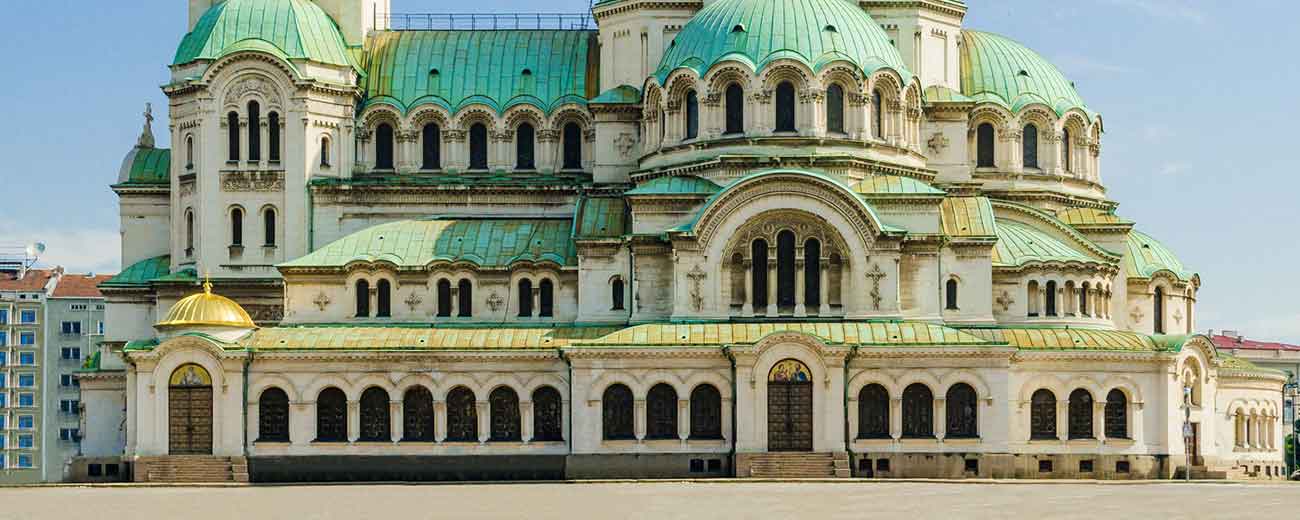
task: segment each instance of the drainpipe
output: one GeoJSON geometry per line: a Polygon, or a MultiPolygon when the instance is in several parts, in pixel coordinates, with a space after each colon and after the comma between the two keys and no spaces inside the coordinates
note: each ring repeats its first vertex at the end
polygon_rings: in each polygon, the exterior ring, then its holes
{"type": "Polygon", "coordinates": [[[737,427],[737,412],[736,408],[738,404],[736,397],[737,390],[736,365],[736,360],[729,344],[722,349],[724,354],[728,359],[730,364],[732,405],[730,410],[731,420],[731,428],[729,453],[730,463],[730,477],[737,478],[736,457],[737,427]]]}
{"type": "Polygon", "coordinates": [[[624,304],[627,315],[627,321],[626,325],[631,325],[631,319],[634,311],[633,306],[636,301],[634,288],[635,278],[635,254],[630,240],[624,240],[629,254],[628,277],[628,281],[625,287],[624,304]]]}
{"type": "MultiPolygon", "coordinates": [[[[570,359],[562,349],[557,349],[558,355],[566,364],[568,373],[568,383],[569,391],[568,395],[570,404],[566,409],[566,414],[568,418],[569,427],[569,431],[565,438],[567,455],[571,457],[573,452],[572,445],[574,434],[573,429],[572,410],[574,405],[573,396],[573,367],[570,359]]],[[[537,426],[534,423],[534,432],[537,426]]],[[[567,466],[567,457],[566,455],[566,468],[567,466]]]]}
{"type": "Polygon", "coordinates": [[[849,414],[849,406],[848,402],[849,392],[849,365],[858,352],[858,346],[853,346],[845,359],[843,369],[842,391],[843,395],[842,400],[843,404],[844,422],[844,446],[849,458],[849,467],[850,475],[853,475],[853,455],[850,423],[848,418],[849,414]]]}
{"type": "Polygon", "coordinates": [[[243,362],[243,371],[242,392],[243,396],[242,411],[242,424],[243,428],[241,434],[243,439],[242,448],[242,454],[246,459],[249,453],[248,418],[249,378],[250,368],[254,355],[254,350],[249,350],[243,362]]]}

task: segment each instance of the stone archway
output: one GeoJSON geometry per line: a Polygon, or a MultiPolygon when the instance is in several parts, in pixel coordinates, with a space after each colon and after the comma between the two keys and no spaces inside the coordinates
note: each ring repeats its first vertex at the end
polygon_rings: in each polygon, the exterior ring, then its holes
{"type": "Polygon", "coordinates": [[[169,454],[174,455],[211,454],[213,450],[213,392],[211,376],[202,366],[188,362],[175,369],[169,378],[168,391],[168,424],[169,454]]]}
{"type": "Polygon", "coordinates": [[[813,451],[814,417],[812,373],[804,363],[794,359],[786,359],[776,363],[769,372],[767,382],[767,417],[768,451],[813,451]]]}

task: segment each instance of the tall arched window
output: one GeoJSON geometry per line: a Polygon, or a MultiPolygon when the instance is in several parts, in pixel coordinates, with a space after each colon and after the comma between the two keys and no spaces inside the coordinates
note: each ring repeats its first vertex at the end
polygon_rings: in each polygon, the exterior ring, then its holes
{"type": "Polygon", "coordinates": [[[646,409],[646,439],[679,439],[677,428],[677,394],[671,385],[660,383],[652,387],[647,394],[646,409]]]}
{"type": "Polygon", "coordinates": [[[533,409],[533,441],[563,441],[563,415],[561,394],[555,389],[549,386],[543,386],[534,391],[532,395],[533,409]]]}
{"type": "Polygon", "coordinates": [[[451,390],[447,396],[447,433],[446,440],[452,442],[478,442],[477,410],[476,399],[471,390],[462,385],[451,390]]]}
{"type": "Polygon", "coordinates": [[[185,242],[186,246],[185,253],[187,257],[192,256],[195,242],[195,236],[194,232],[195,228],[195,219],[193,211],[188,208],[185,214],[185,242]]]}
{"type": "Polygon", "coordinates": [[[505,386],[500,386],[492,391],[489,396],[490,419],[489,440],[496,442],[509,442],[521,440],[521,423],[518,396],[514,390],[505,386]]]}
{"type": "Polygon", "coordinates": [[[607,388],[602,395],[602,434],[604,440],[627,440],[635,438],[634,429],[634,421],[633,398],[631,390],[627,386],[620,384],[614,384],[607,388]]]}
{"type": "Polygon", "coordinates": [[[280,132],[280,118],[278,112],[269,112],[268,117],[268,160],[272,162],[280,162],[280,132]]]}
{"type": "Polygon", "coordinates": [[[685,98],[685,139],[695,139],[698,135],[699,118],[698,103],[698,97],[695,90],[687,91],[685,98]]]}
{"type": "Polygon", "coordinates": [[[194,155],[193,150],[193,136],[186,136],[186,169],[193,169],[194,165],[193,159],[194,155]]]}
{"type": "Polygon", "coordinates": [[[1070,131],[1064,128],[1062,138],[1062,153],[1063,155],[1062,160],[1065,172],[1072,172],[1073,170],[1072,166],[1071,139],[1070,131]]]}
{"type": "Polygon", "coordinates": [[[777,303],[779,307],[793,307],[795,303],[795,284],[796,280],[795,265],[795,234],[789,230],[783,230],[777,234],[777,303]]]}
{"type": "Polygon", "coordinates": [[[880,90],[873,90],[871,98],[871,111],[873,120],[872,129],[873,136],[878,140],[883,140],[883,99],[880,90]]]}
{"type": "Polygon", "coordinates": [[[289,425],[289,401],[287,395],[281,388],[272,387],[263,391],[258,402],[258,442],[290,442],[289,425]]]}
{"type": "Polygon", "coordinates": [[[611,310],[624,310],[624,283],[621,277],[615,277],[611,283],[611,310]]]}
{"type": "Polygon", "coordinates": [[[821,259],[820,242],[814,238],[810,238],[805,242],[804,253],[804,304],[809,311],[817,311],[822,302],[820,297],[821,283],[821,259]]]}
{"type": "Polygon", "coordinates": [[[264,236],[264,246],[270,247],[275,246],[277,242],[276,237],[276,220],[277,214],[275,209],[269,207],[263,210],[264,236]]]}
{"type": "Polygon", "coordinates": [[[958,310],[958,282],[954,279],[949,279],[945,284],[945,309],[950,310],[958,310]]]}
{"type": "Polygon", "coordinates": [[[530,170],[535,169],[534,150],[534,128],[530,123],[524,122],[517,127],[515,138],[516,142],[516,169],[523,170],[530,170]]]}
{"type": "Polygon", "coordinates": [[[470,127],[469,134],[469,169],[474,170],[486,170],[488,167],[487,154],[487,130],[485,125],[481,123],[475,123],[470,127]]]}
{"type": "Polygon", "coordinates": [[[978,125],[976,135],[977,167],[995,167],[995,133],[993,125],[987,122],[978,125]]]}
{"type": "Polygon", "coordinates": [[[1036,440],[1057,439],[1056,408],[1056,397],[1049,389],[1040,389],[1032,393],[1030,413],[1030,438],[1036,440]]]}
{"type": "Polygon", "coordinates": [[[358,440],[369,442],[391,442],[390,398],[384,389],[377,387],[370,387],[363,392],[359,404],[359,418],[360,428],[358,440]]]}
{"type": "Polygon", "coordinates": [[[1093,397],[1087,390],[1080,388],[1071,392],[1068,405],[1068,438],[1073,439],[1087,439],[1094,438],[1093,431],[1093,397]]]}
{"type": "Polygon", "coordinates": [[[423,126],[422,135],[422,163],[421,168],[425,170],[437,170],[441,168],[440,159],[440,140],[441,142],[440,127],[435,123],[429,123],[423,126]]]}
{"type": "Polygon", "coordinates": [[[691,392],[690,401],[690,439],[722,439],[722,419],[721,396],[717,388],[709,384],[700,384],[691,392]]]}
{"type": "Polygon", "coordinates": [[[445,279],[440,279],[436,284],[436,301],[437,307],[436,312],[436,316],[441,317],[451,317],[451,285],[449,280],[445,279]]]}
{"type": "Polygon", "coordinates": [[[1039,168],[1038,157],[1038,129],[1032,122],[1024,126],[1022,133],[1022,160],[1024,168],[1039,168]]]}
{"type": "Polygon", "coordinates": [[[467,279],[462,279],[458,282],[457,295],[458,317],[471,317],[473,310],[472,300],[473,292],[472,283],[467,279]]]}
{"type": "Polygon", "coordinates": [[[376,156],[375,169],[386,170],[391,170],[394,166],[394,134],[392,126],[387,123],[380,123],[376,129],[375,134],[375,144],[376,156]]]}
{"type": "Polygon", "coordinates": [[[532,283],[530,279],[521,279],[518,284],[518,317],[532,317],[533,295],[532,283]]]}
{"type": "Polygon", "coordinates": [[[369,282],[366,280],[358,280],[355,285],[356,291],[356,301],[355,306],[356,310],[355,317],[369,317],[370,313],[369,308],[369,282]]]}
{"type": "Polygon", "coordinates": [[[243,224],[243,209],[236,207],[231,209],[230,213],[231,231],[231,246],[242,246],[243,224]]]}
{"type": "Polygon", "coordinates": [[[320,166],[325,167],[330,167],[330,139],[327,137],[322,137],[320,144],[320,166]]]}
{"type": "Polygon", "coordinates": [[[765,240],[757,239],[751,245],[751,255],[752,259],[751,266],[751,282],[753,293],[751,297],[755,311],[766,307],[768,303],[768,246],[765,240]]]}
{"type": "Polygon", "coordinates": [[[1153,296],[1153,309],[1154,331],[1157,334],[1165,334],[1164,315],[1164,303],[1165,295],[1162,287],[1156,287],[1153,296]]]}
{"type": "Polygon", "coordinates": [[[827,88],[826,95],[826,121],[827,131],[835,133],[844,133],[844,89],[837,83],[833,83],[827,88]]]}
{"type": "Polygon", "coordinates": [[[904,389],[902,400],[902,437],[907,438],[929,438],[934,436],[933,419],[933,394],[928,387],[920,383],[913,383],[904,389]]]}
{"type": "Polygon", "coordinates": [[[539,309],[539,317],[553,317],[553,283],[548,279],[543,279],[539,284],[539,298],[540,302],[539,309]]]}
{"type": "Polygon", "coordinates": [[[1030,281],[1027,286],[1027,316],[1031,317],[1035,317],[1039,316],[1040,310],[1040,289],[1037,281],[1030,281]]]}
{"type": "Polygon", "coordinates": [[[248,161],[259,161],[261,157],[260,120],[260,105],[255,101],[250,101],[247,106],[248,112],[248,161]]]}
{"type": "Polygon", "coordinates": [[[347,409],[347,399],[342,390],[334,387],[323,389],[318,395],[316,402],[316,442],[348,442],[347,409]]]}
{"type": "Polygon", "coordinates": [[[1057,285],[1055,281],[1047,281],[1044,295],[1045,303],[1045,314],[1048,316],[1057,316],[1057,285]]]}
{"type": "Polygon", "coordinates": [[[377,284],[377,308],[376,317],[386,318],[391,316],[391,285],[389,281],[385,279],[380,279],[377,284]]]}
{"type": "Polygon", "coordinates": [[[950,387],[946,395],[946,420],[947,424],[945,438],[978,438],[978,402],[976,392],[969,384],[959,383],[950,387]]]}
{"type": "Polygon", "coordinates": [[[744,133],[744,95],[742,87],[738,84],[732,83],[725,89],[725,134],[740,134],[744,133]]]}
{"type": "Polygon", "coordinates": [[[1115,439],[1128,439],[1127,408],[1127,398],[1123,391],[1116,389],[1112,389],[1108,394],[1104,410],[1105,430],[1105,437],[1115,439]]]}
{"type": "Polygon", "coordinates": [[[1083,282],[1080,288],[1078,296],[1079,310],[1079,316],[1089,316],[1089,299],[1091,295],[1091,287],[1089,282],[1083,282]]]}
{"type": "Polygon", "coordinates": [[[581,129],[577,123],[569,122],[564,125],[562,134],[563,144],[563,158],[562,169],[577,170],[582,169],[582,134],[581,129]]]}
{"type": "Polygon", "coordinates": [[[777,85],[775,96],[775,131],[780,132],[792,132],[796,131],[795,103],[795,92],[793,84],[787,81],[783,81],[777,85]]]}
{"type": "Polygon", "coordinates": [[[240,130],[239,117],[237,113],[232,111],[227,116],[228,157],[228,161],[232,162],[240,160],[240,130]]]}
{"type": "Polygon", "coordinates": [[[859,425],[857,438],[864,439],[875,439],[890,438],[889,410],[890,406],[888,392],[882,385],[873,383],[865,386],[860,390],[858,398],[858,417],[859,425]]]}
{"type": "Polygon", "coordinates": [[[416,385],[408,389],[403,396],[403,434],[402,441],[425,442],[433,442],[435,438],[435,418],[433,408],[433,400],[431,392],[425,387],[416,385]]]}

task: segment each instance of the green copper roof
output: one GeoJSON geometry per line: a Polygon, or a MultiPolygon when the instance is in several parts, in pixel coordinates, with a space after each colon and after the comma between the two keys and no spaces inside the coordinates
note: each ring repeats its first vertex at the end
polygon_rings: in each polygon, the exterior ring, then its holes
{"type": "Polygon", "coordinates": [[[137,147],[131,150],[124,160],[119,176],[118,183],[122,185],[169,185],[169,179],[171,154],[169,149],[137,147]]]}
{"type": "Polygon", "coordinates": [[[1075,108],[1087,111],[1086,105],[1073,86],[1056,67],[1032,50],[1006,37],[984,32],[964,30],[962,34],[964,43],[961,47],[961,93],[979,102],[993,102],[1015,112],[1032,103],[1041,103],[1051,108],[1059,115],[1075,108]]]}
{"type": "Polygon", "coordinates": [[[474,218],[454,219],[435,218],[402,221],[378,225],[346,236],[296,260],[279,265],[283,268],[341,267],[353,261],[372,262],[390,262],[401,268],[421,268],[435,261],[468,262],[483,268],[506,267],[518,261],[540,262],[547,261],[563,266],[577,266],[576,249],[570,237],[573,220],[550,218],[514,219],[506,218],[474,218]]]}
{"type": "Polygon", "coordinates": [[[923,92],[924,101],[928,103],[968,103],[973,102],[973,100],[959,92],[950,88],[942,86],[934,85],[925,88],[923,92]]]}
{"type": "Polygon", "coordinates": [[[1098,262],[1095,259],[1060,240],[1044,232],[1022,223],[1010,220],[998,219],[996,223],[996,232],[998,240],[992,255],[992,263],[996,266],[1019,266],[1033,262],[1098,262]]]}
{"type": "Polygon", "coordinates": [[[1072,208],[1057,212],[1055,216],[1063,222],[1072,226],[1099,226],[1133,224],[1132,222],[1116,215],[1112,212],[1105,210],[1093,208],[1072,208]]]}
{"type": "Polygon", "coordinates": [[[563,30],[496,30],[492,31],[381,31],[371,37],[366,70],[367,103],[388,103],[404,111],[424,103],[433,103],[453,112],[470,103],[482,103],[499,112],[522,102],[548,112],[565,103],[585,104],[589,82],[589,51],[594,48],[595,32],[563,30]]]}
{"type": "Polygon", "coordinates": [[[612,89],[605,91],[595,98],[588,101],[593,104],[636,104],[640,103],[642,98],[640,90],[635,87],[627,85],[621,85],[612,89]]]}
{"type": "Polygon", "coordinates": [[[1055,327],[1003,327],[999,328],[963,328],[962,331],[988,340],[1007,344],[1018,349],[1027,350],[1083,350],[1106,351],[1135,351],[1148,352],[1165,350],[1152,337],[1132,332],[1124,331],[1055,327]]]}
{"type": "Polygon", "coordinates": [[[954,237],[983,237],[999,235],[998,228],[989,199],[985,197],[950,197],[944,199],[940,206],[940,219],[942,231],[946,235],[954,237]]]}
{"type": "Polygon", "coordinates": [[[1152,237],[1136,230],[1131,230],[1127,239],[1128,252],[1124,257],[1123,264],[1128,276],[1132,278],[1149,278],[1158,272],[1168,272],[1176,276],[1179,280],[1188,281],[1194,277],[1195,273],[1184,268],[1173,252],[1152,237]]]}
{"type": "Polygon", "coordinates": [[[340,32],[332,19],[312,0],[225,0],[211,7],[199,20],[192,31],[185,36],[176,52],[173,64],[180,65],[200,59],[218,59],[231,53],[246,50],[264,51],[287,60],[303,59],[338,66],[354,66],[340,32]]]}
{"type": "Polygon", "coordinates": [[[947,327],[923,322],[833,322],[819,323],[774,322],[744,324],[722,323],[684,324],[649,324],[633,326],[583,344],[595,346],[716,346],[740,344],[752,344],[772,334],[782,332],[800,332],[816,337],[829,344],[876,346],[989,345],[990,341],[947,327]]]}
{"type": "Polygon", "coordinates": [[[115,276],[101,283],[100,287],[119,287],[146,286],[150,281],[169,273],[170,265],[170,255],[163,255],[142,260],[130,265],[115,276]]]}
{"type": "Polygon", "coordinates": [[[868,196],[911,195],[942,195],[946,193],[922,181],[908,177],[893,175],[874,175],[854,184],[852,188],[857,193],[868,196]]]}
{"type": "Polygon", "coordinates": [[[240,342],[244,347],[260,351],[289,350],[439,350],[553,349],[567,346],[578,340],[597,338],[618,329],[593,327],[537,328],[484,327],[433,328],[428,326],[400,327],[396,326],[376,327],[349,326],[345,327],[276,327],[259,329],[240,342]]]}
{"type": "Polygon", "coordinates": [[[647,182],[641,184],[626,193],[628,195],[688,195],[709,196],[721,191],[722,187],[708,180],[693,176],[674,176],[670,177],[658,177],[647,182]]]}
{"type": "Polygon", "coordinates": [[[623,199],[618,197],[604,197],[583,198],[579,201],[576,213],[576,225],[572,235],[574,239],[620,238],[627,232],[630,221],[627,205],[623,199]]]}
{"type": "Polygon", "coordinates": [[[686,67],[701,75],[716,63],[730,59],[742,61],[757,70],[774,60],[786,58],[800,61],[816,71],[833,61],[844,60],[856,65],[865,75],[885,66],[897,71],[906,82],[912,77],[898,52],[882,28],[856,3],[843,0],[716,0],[698,12],[682,29],[670,43],[655,75],[661,84],[674,69],[686,67]]]}

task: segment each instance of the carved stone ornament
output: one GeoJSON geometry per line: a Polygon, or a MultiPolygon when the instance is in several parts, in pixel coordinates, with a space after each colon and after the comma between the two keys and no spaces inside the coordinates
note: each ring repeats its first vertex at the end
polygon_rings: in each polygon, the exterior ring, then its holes
{"type": "Polygon", "coordinates": [[[500,309],[504,302],[503,298],[497,293],[493,292],[487,297],[486,302],[492,312],[496,312],[500,309]]]}
{"type": "Polygon", "coordinates": [[[416,292],[412,292],[404,301],[412,312],[422,303],[422,300],[416,292]]]}
{"type": "Polygon", "coordinates": [[[614,144],[620,153],[620,157],[625,159],[628,158],[635,143],[633,136],[629,133],[622,133],[614,140],[614,144]]]}
{"type": "Polygon", "coordinates": [[[1172,317],[1174,318],[1176,324],[1180,324],[1183,317],[1181,310],[1180,310],[1176,308],[1174,312],[1172,317]]]}
{"type": "Polygon", "coordinates": [[[1130,311],[1129,315],[1134,323],[1140,322],[1143,318],[1144,314],[1140,306],[1135,305],[1130,311]]]}
{"type": "Polygon", "coordinates": [[[331,302],[331,300],[328,295],[323,290],[313,299],[313,303],[317,306],[320,311],[325,311],[328,306],[331,302]]]}
{"type": "Polygon", "coordinates": [[[243,80],[234,85],[227,93],[227,103],[237,103],[242,96],[248,93],[253,92],[265,95],[268,91],[264,81],[260,78],[252,77],[243,80]]]}
{"type": "Polygon", "coordinates": [[[697,264],[687,275],[691,285],[690,295],[692,307],[695,312],[699,312],[703,310],[703,300],[702,283],[707,277],[707,273],[697,264]]]}
{"type": "Polygon", "coordinates": [[[880,305],[882,298],[880,291],[880,281],[887,275],[880,268],[878,264],[873,263],[872,268],[865,276],[872,281],[872,287],[870,294],[874,310],[880,310],[880,305]]]}
{"type": "Polygon", "coordinates": [[[283,191],[284,185],[284,176],[282,172],[272,171],[249,171],[245,172],[230,172],[222,174],[221,183],[222,191],[229,192],[276,192],[283,191]]]}
{"type": "Polygon", "coordinates": [[[1010,292],[1004,290],[1000,296],[994,301],[1001,306],[1004,312],[1008,311],[1010,306],[1014,303],[1014,300],[1009,293],[1010,292]]]}
{"type": "Polygon", "coordinates": [[[949,139],[940,132],[935,132],[927,142],[927,144],[930,150],[935,153],[939,153],[949,146],[949,139]]]}

